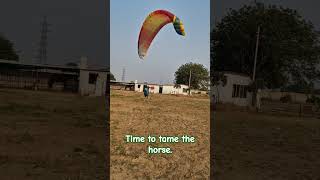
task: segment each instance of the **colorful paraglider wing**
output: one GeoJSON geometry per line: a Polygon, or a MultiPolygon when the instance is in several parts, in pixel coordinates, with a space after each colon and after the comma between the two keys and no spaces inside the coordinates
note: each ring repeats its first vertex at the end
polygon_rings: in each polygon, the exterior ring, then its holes
{"type": "Polygon", "coordinates": [[[157,10],[148,15],[144,22],[139,35],[138,46],[138,53],[140,58],[142,59],[145,57],[149,47],[150,47],[151,43],[155,37],[162,27],[169,23],[173,23],[175,29],[177,33],[181,35],[185,35],[184,28],[182,23],[179,18],[178,18],[171,13],[167,11],[163,10],[157,10]]]}
{"type": "Polygon", "coordinates": [[[173,22],[174,27],[176,31],[179,35],[181,35],[185,36],[184,26],[182,22],[179,18],[175,16],[173,22]]]}

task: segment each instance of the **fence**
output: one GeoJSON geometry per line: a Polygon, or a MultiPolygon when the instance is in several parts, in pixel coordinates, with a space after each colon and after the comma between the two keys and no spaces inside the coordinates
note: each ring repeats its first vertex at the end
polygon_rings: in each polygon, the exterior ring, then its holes
{"type": "Polygon", "coordinates": [[[260,110],[261,112],[272,113],[283,114],[300,116],[301,117],[320,117],[320,113],[318,109],[313,105],[312,104],[300,103],[289,103],[273,102],[263,101],[262,103],[261,101],[261,106],[260,110]]]}

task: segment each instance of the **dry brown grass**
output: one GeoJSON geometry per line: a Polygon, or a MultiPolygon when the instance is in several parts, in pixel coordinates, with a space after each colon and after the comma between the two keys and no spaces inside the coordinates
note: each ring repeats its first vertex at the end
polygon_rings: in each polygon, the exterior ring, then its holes
{"type": "Polygon", "coordinates": [[[105,101],[103,97],[82,97],[72,94],[8,89],[0,89],[0,180],[10,179],[15,180],[35,180],[39,179],[54,180],[60,179],[81,180],[106,179],[106,156],[105,152],[106,146],[106,123],[105,101]]]}
{"type": "Polygon", "coordinates": [[[111,105],[110,109],[111,120],[110,124],[111,132],[111,179],[208,179],[210,163],[209,160],[210,153],[209,149],[210,145],[210,128],[209,121],[210,117],[209,106],[209,97],[193,97],[151,94],[151,99],[145,101],[142,93],[112,90],[111,95],[111,105]],[[157,145],[163,147],[169,146],[174,150],[172,155],[161,154],[147,155],[147,143],[142,144],[124,143],[124,136],[127,134],[146,136],[149,134],[158,135],[191,135],[196,137],[196,143],[190,144],[161,144],[157,143],[157,145]]]}
{"type": "Polygon", "coordinates": [[[320,179],[319,166],[320,168],[320,119],[292,116],[288,116],[273,114],[245,112],[240,109],[229,111],[222,107],[217,107],[218,111],[215,113],[213,142],[214,152],[214,166],[213,170],[215,173],[214,179],[219,180],[231,180],[235,179],[240,180],[267,180],[271,179],[276,180],[297,180],[320,179]]]}

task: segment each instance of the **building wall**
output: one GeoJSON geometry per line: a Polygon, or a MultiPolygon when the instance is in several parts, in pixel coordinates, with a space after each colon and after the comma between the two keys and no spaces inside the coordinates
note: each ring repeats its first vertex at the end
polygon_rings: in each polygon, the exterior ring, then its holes
{"type": "MultiPolygon", "coordinates": [[[[181,85],[181,88],[175,88],[174,85],[160,85],[150,84],[148,85],[150,88],[150,93],[159,93],[160,87],[162,87],[162,94],[187,94],[187,92],[183,92],[183,89],[188,89],[188,86],[184,85],[181,85]]],[[[144,83],[135,83],[135,91],[139,92],[143,92],[144,83]]]]}
{"type": "Polygon", "coordinates": [[[165,94],[180,94],[187,95],[188,93],[187,88],[188,90],[188,86],[184,85],[180,85],[180,88],[177,88],[173,85],[163,85],[163,89],[162,93],[165,94]]]}
{"type": "Polygon", "coordinates": [[[227,75],[227,84],[224,86],[220,85],[216,86],[213,86],[212,92],[213,94],[216,98],[217,102],[226,103],[230,103],[241,106],[246,106],[250,105],[251,101],[251,93],[247,92],[247,97],[245,98],[236,97],[232,97],[233,90],[233,86],[234,84],[238,85],[242,85],[247,86],[251,83],[251,81],[250,77],[246,76],[239,75],[235,74],[225,74],[226,77],[227,75]]]}
{"type": "Polygon", "coordinates": [[[162,94],[176,94],[175,91],[174,87],[172,86],[164,85],[162,90],[162,94]]]}
{"type": "MultiPolygon", "coordinates": [[[[159,85],[149,84],[147,85],[150,87],[149,90],[150,93],[155,93],[153,94],[159,93],[159,87],[160,87],[159,85]]],[[[145,84],[141,83],[135,83],[135,91],[139,92],[143,92],[143,88],[145,84]]]]}
{"type": "Polygon", "coordinates": [[[208,91],[197,90],[191,89],[191,94],[208,94],[208,91]]]}
{"type": "Polygon", "coordinates": [[[99,75],[98,76],[95,89],[95,95],[98,96],[104,96],[106,91],[107,74],[106,72],[105,72],[101,72],[97,74],[99,75]]]}
{"type": "Polygon", "coordinates": [[[82,95],[89,95],[90,89],[88,81],[89,81],[89,71],[84,70],[82,69],[87,69],[87,59],[85,57],[81,57],[79,66],[80,70],[79,79],[79,93],[82,95]]]}
{"type": "Polygon", "coordinates": [[[149,89],[150,93],[154,93],[155,95],[155,93],[159,93],[159,85],[149,85],[150,88],[149,89]]]}
{"type": "Polygon", "coordinates": [[[134,90],[138,92],[143,92],[143,84],[139,83],[135,83],[135,87],[134,90]]]}
{"type": "Polygon", "coordinates": [[[80,61],[80,65],[79,66],[80,70],[79,81],[79,92],[81,95],[85,95],[104,96],[106,91],[107,74],[108,76],[107,72],[101,72],[85,70],[87,69],[87,59],[86,57],[82,57],[80,61]],[[96,80],[94,84],[89,83],[89,80],[90,74],[97,74],[97,76],[96,80]]]}
{"type": "Polygon", "coordinates": [[[92,71],[80,70],[79,83],[79,91],[81,95],[88,95],[101,96],[105,96],[107,77],[107,73],[105,72],[98,72],[92,71]],[[94,84],[89,83],[89,78],[90,74],[97,74],[97,76],[96,80],[94,84]]]}

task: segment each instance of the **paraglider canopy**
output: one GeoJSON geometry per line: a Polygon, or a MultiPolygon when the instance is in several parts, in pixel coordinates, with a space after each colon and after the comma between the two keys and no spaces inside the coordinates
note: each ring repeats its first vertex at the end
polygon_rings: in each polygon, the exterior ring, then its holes
{"type": "Polygon", "coordinates": [[[162,27],[169,23],[173,23],[174,28],[176,32],[180,35],[185,36],[184,26],[181,20],[173,14],[171,12],[164,10],[156,10],[148,15],[143,24],[140,31],[138,43],[138,53],[140,58],[143,59],[146,55],[149,48],[153,40],[162,27]]]}

